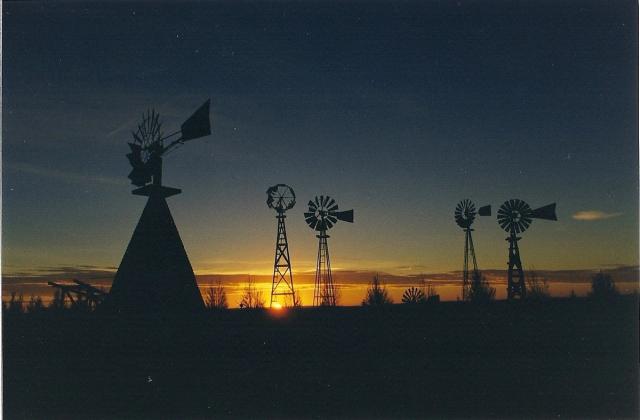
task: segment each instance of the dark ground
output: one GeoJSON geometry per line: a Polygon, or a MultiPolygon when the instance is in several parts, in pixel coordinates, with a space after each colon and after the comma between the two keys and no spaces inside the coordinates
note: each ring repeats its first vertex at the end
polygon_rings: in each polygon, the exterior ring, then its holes
{"type": "Polygon", "coordinates": [[[435,417],[638,417],[638,300],[630,296],[606,304],[579,299],[540,303],[496,302],[483,307],[459,303],[442,303],[430,306],[397,305],[379,310],[368,308],[303,309],[277,317],[266,311],[228,311],[183,321],[125,322],[93,314],[45,313],[3,317],[4,418],[109,418],[296,417],[435,417]]]}

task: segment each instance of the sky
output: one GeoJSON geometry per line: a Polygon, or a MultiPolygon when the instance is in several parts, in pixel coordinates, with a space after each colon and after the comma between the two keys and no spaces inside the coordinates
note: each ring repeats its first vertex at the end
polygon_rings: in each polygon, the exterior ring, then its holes
{"type": "Polygon", "coordinates": [[[184,192],[167,200],[196,274],[271,273],[276,233],[275,213],[266,206],[266,189],[281,182],[294,188],[298,204],[287,213],[287,230],[294,273],[314,270],[318,241],[304,221],[305,203],[316,195],[331,195],[343,210],[355,209],[355,224],[340,223],[328,232],[333,270],[374,271],[403,275],[461,270],[465,235],[453,220],[454,207],[464,198],[493,206],[495,216],[477,218],[473,231],[479,268],[505,269],[507,260],[506,233],[496,224],[495,211],[506,199],[521,198],[534,208],[556,202],[558,222],[536,220],[519,243],[524,266],[547,270],[579,270],[638,265],[638,14],[636,2],[543,1],[521,2],[488,1],[206,2],[3,2],[2,177],[2,275],[117,269],[146,200],[130,193],[127,141],[145,109],[156,108],[168,129],[179,126],[205,99],[211,98],[212,135],[189,143],[165,159],[163,182],[184,192]]]}

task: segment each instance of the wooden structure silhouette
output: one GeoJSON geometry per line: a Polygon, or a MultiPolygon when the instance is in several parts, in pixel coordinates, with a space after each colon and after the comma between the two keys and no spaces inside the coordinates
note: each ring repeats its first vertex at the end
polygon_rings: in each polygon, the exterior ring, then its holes
{"type": "Polygon", "coordinates": [[[205,307],[193,271],[165,198],[181,193],[179,189],[162,186],[162,158],[168,152],[190,140],[205,136],[210,134],[209,111],[209,100],[188,119],[182,125],[181,129],[167,136],[163,136],[158,115],[153,111],[147,113],[138,127],[138,131],[133,134],[134,142],[129,144],[131,151],[127,156],[133,168],[129,176],[133,184],[141,188],[133,190],[133,194],[148,197],[146,205],[127,248],[117,272],[107,300],[109,307],[119,312],[149,313],[162,312],[174,313],[199,311],[205,307]],[[165,146],[164,141],[175,136],[180,136],[165,146]]]}
{"type": "Polygon", "coordinates": [[[76,279],[72,279],[75,284],[60,284],[52,281],[48,281],[48,285],[62,292],[63,299],[68,298],[72,305],[73,304],[84,302],[89,309],[94,309],[98,306],[105,300],[107,293],[104,291],[91,285],[76,279]]]}

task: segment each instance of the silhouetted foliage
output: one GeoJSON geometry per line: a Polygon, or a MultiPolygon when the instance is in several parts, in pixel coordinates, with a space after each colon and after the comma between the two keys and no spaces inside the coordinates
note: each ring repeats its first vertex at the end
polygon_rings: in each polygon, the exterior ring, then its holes
{"type": "Polygon", "coordinates": [[[402,302],[406,304],[417,304],[426,302],[426,297],[423,291],[416,287],[412,287],[404,291],[402,298],[402,302]]]}
{"type": "Polygon", "coordinates": [[[49,309],[56,311],[62,310],[65,309],[66,304],[65,300],[65,296],[64,292],[60,289],[55,289],[54,293],[53,298],[49,306],[49,309]]]}
{"type": "Polygon", "coordinates": [[[252,308],[263,308],[265,304],[262,291],[257,290],[254,283],[253,279],[250,275],[247,285],[244,290],[243,295],[239,307],[251,309],[252,308]]]}
{"type": "Polygon", "coordinates": [[[205,295],[205,306],[207,309],[218,310],[223,310],[228,308],[228,303],[225,289],[220,280],[214,286],[210,287],[205,295]]]}
{"type": "Polygon", "coordinates": [[[7,314],[19,314],[23,313],[24,309],[24,300],[22,294],[18,295],[15,291],[11,293],[10,300],[7,302],[3,302],[3,308],[7,314]]]}
{"type": "Polygon", "coordinates": [[[485,278],[480,271],[474,271],[469,289],[467,296],[467,300],[474,302],[488,302],[493,300],[495,296],[495,288],[490,286],[488,282],[485,278]]]}
{"type": "Polygon", "coordinates": [[[618,291],[613,280],[611,276],[602,272],[599,272],[592,277],[591,292],[587,295],[591,298],[596,299],[607,299],[615,297],[619,295],[618,291]]]}
{"type": "Polygon", "coordinates": [[[42,311],[45,309],[42,298],[39,296],[31,296],[29,301],[26,307],[26,312],[31,314],[32,313],[37,313],[42,311]]]}
{"type": "Polygon", "coordinates": [[[527,295],[527,299],[532,300],[546,300],[550,298],[549,288],[547,283],[547,279],[539,276],[535,270],[532,269],[527,272],[526,279],[527,295]]]}
{"type": "Polygon", "coordinates": [[[380,306],[392,304],[393,302],[388,293],[385,286],[381,284],[378,274],[377,273],[374,277],[367,290],[365,297],[362,302],[362,306],[380,306]]]}
{"type": "Polygon", "coordinates": [[[303,306],[302,299],[299,292],[298,291],[294,291],[293,297],[292,300],[292,306],[295,307],[301,307],[303,306]]]}

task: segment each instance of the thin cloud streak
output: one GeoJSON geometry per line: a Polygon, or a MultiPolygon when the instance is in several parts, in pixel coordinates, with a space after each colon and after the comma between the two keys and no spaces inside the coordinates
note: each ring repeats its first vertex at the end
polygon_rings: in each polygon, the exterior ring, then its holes
{"type": "Polygon", "coordinates": [[[607,213],[602,211],[596,210],[588,210],[584,211],[580,211],[572,215],[572,219],[583,221],[595,221],[608,219],[617,217],[622,215],[624,213],[620,212],[607,213]]]}
{"type": "Polygon", "coordinates": [[[38,166],[26,163],[7,163],[5,166],[6,169],[18,172],[45,177],[50,178],[54,178],[65,182],[77,184],[95,183],[99,184],[119,186],[126,185],[126,181],[123,179],[111,177],[78,174],[78,173],[67,172],[54,169],[43,168],[38,166]]]}

